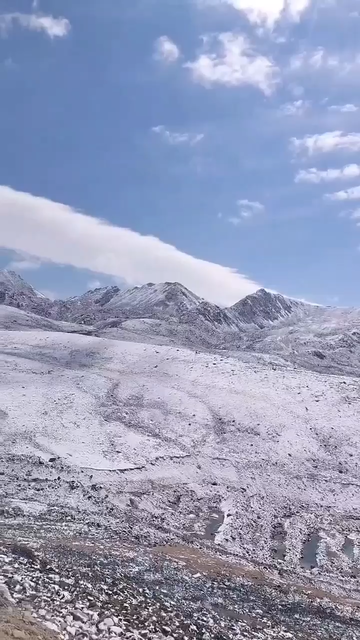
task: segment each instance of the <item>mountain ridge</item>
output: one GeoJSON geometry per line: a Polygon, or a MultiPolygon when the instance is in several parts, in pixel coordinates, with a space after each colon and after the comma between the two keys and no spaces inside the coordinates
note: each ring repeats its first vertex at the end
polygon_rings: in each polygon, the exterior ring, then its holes
{"type": "Polygon", "coordinates": [[[82,333],[119,340],[182,346],[192,349],[226,351],[242,354],[255,353],[261,358],[321,372],[360,376],[360,310],[315,305],[261,289],[239,301],[229,308],[222,308],[201,298],[179,283],[151,283],[123,291],[117,286],[98,288],[69,299],[52,301],[42,297],[16,273],[0,272],[0,304],[20,310],[30,317],[16,316],[8,311],[3,313],[3,326],[7,329],[31,328],[44,331],[46,324],[35,319],[44,318],[53,321],[48,330],[75,332],[82,333]]]}
{"type": "Polygon", "coordinates": [[[198,296],[179,282],[149,283],[122,291],[117,285],[87,290],[81,295],[61,300],[50,300],[38,292],[14,271],[2,270],[0,274],[0,303],[30,311],[56,320],[76,322],[83,324],[92,323],[112,318],[160,318],[169,317],[179,319],[184,322],[195,319],[196,314],[205,321],[216,325],[235,329],[245,325],[253,324],[260,327],[269,322],[275,322],[291,315],[295,310],[306,307],[306,303],[262,289],[241,299],[231,307],[221,307],[198,296]]]}

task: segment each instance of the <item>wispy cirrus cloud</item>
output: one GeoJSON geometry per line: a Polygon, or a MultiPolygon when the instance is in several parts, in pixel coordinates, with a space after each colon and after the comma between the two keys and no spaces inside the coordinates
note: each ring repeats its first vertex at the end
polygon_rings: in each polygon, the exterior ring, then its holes
{"type": "Polygon", "coordinates": [[[127,228],[123,228],[77,211],[69,206],[4,186],[0,186],[0,219],[1,223],[0,246],[6,249],[26,253],[46,263],[63,264],[121,278],[130,285],[142,284],[148,282],[179,281],[208,300],[227,305],[258,289],[259,285],[234,269],[194,257],[155,237],[142,235],[127,228]]]}
{"type": "Polygon", "coordinates": [[[360,164],[351,164],[340,168],[332,168],[325,170],[320,170],[316,168],[311,168],[304,170],[300,170],[295,177],[295,182],[299,183],[303,182],[308,183],[314,183],[330,182],[338,180],[343,181],[354,179],[360,177],[360,164]]]}
{"type": "Polygon", "coordinates": [[[238,211],[236,215],[228,218],[228,222],[229,222],[235,226],[238,226],[242,222],[247,219],[252,218],[254,215],[262,213],[266,210],[263,204],[257,201],[251,201],[247,199],[241,199],[237,201],[238,211]]]}
{"type": "Polygon", "coordinates": [[[178,46],[167,36],[160,36],[156,41],[154,47],[154,55],[155,59],[168,63],[173,63],[177,61],[181,56],[181,52],[178,46]]]}
{"type": "Polygon", "coordinates": [[[320,134],[308,135],[302,138],[293,137],[290,141],[290,146],[293,152],[298,153],[304,153],[310,156],[317,154],[321,154],[330,153],[336,151],[344,151],[355,152],[360,150],[360,133],[346,133],[342,131],[333,131],[320,134]]]}
{"type": "Polygon", "coordinates": [[[7,35],[16,25],[24,29],[31,31],[45,33],[50,39],[58,38],[62,38],[68,35],[71,29],[71,26],[69,20],[63,17],[56,18],[50,15],[46,15],[38,13],[31,13],[29,14],[17,12],[0,14],[0,34],[7,35]]]}
{"type": "Polygon", "coordinates": [[[358,200],[360,199],[360,186],[356,186],[348,189],[325,195],[324,198],[330,200],[335,201],[358,200]]]}
{"type": "Polygon", "coordinates": [[[204,134],[198,134],[187,132],[178,132],[172,131],[168,129],[163,125],[159,125],[152,128],[152,132],[153,132],[161,137],[161,139],[171,145],[178,145],[189,144],[190,146],[194,146],[200,142],[204,138],[204,134]]]}
{"type": "Polygon", "coordinates": [[[342,81],[347,80],[355,73],[357,74],[360,68],[360,54],[356,54],[348,52],[335,53],[328,51],[323,47],[316,48],[318,49],[301,51],[291,57],[288,68],[290,72],[307,74],[313,72],[330,72],[336,74],[337,78],[342,81]]]}
{"type": "Polygon", "coordinates": [[[310,106],[310,102],[302,99],[300,99],[295,101],[286,103],[280,106],[279,111],[280,115],[293,116],[303,116],[308,110],[310,106]]]}
{"type": "Polygon", "coordinates": [[[280,72],[275,63],[268,58],[256,52],[247,38],[243,35],[230,32],[226,32],[210,36],[203,36],[203,49],[195,60],[187,62],[183,66],[190,71],[193,81],[208,87],[216,85],[221,85],[229,87],[252,86],[260,90],[266,95],[271,95],[280,80],[280,72]]]}

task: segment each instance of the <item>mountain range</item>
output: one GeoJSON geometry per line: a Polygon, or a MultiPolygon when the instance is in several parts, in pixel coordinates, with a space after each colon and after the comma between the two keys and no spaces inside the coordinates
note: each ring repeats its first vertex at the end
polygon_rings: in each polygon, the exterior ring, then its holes
{"type": "Polygon", "coordinates": [[[222,308],[201,298],[179,283],[171,282],[156,284],[151,283],[125,290],[112,286],[90,290],[81,295],[63,300],[52,301],[37,291],[19,275],[13,271],[3,270],[0,274],[0,303],[57,320],[87,324],[91,324],[111,318],[130,319],[128,318],[173,319],[186,323],[201,319],[216,327],[225,327],[236,330],[246,325],[252,325],[262,328],[267,325],[287,318],[298,312],[308,312],[314,306],[261,289],[255,293],[244,298],[229,308],[222,308]]]}
{"type": "Polygon", "coordinates": [[[0,271],[0,304],[13,309],[11,313],[3,309],[0,319],[0,326],[12,327],[43,328],[49,330],[85,333],[122,340],[151,341],[163,344],[177,344],[199,348],[214,348],[257,353],[267,358],[274,357],[277,364],[289,362],[298,366],[328,372],[357,374],[360,362],[360,310],[320,306],[290,298],[262,289],[242,299],[230,307],[222,308],[201,298],[179,283],[168,282],[157,284],[151,283],[125,290],[112,286],[91,290],[81,295],[63,300],[50,300],[37,291],[14,271],[0,271]],[[14,322],[14,309],[22,312],[14,322]]]}

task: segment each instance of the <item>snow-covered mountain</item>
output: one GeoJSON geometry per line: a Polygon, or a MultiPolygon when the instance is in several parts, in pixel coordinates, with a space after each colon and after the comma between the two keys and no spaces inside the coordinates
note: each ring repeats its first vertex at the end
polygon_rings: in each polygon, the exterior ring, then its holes
{"type": "Polygon", "coordinates": [[[360,310],[354,309],[324,307],[312,305],[305,305],[290,316],[276,323],[269,323],[262,328],[245,331],[237,337],[236,344],[238,349],[266,354],[277,355],[299,366],[327,373],[348,373],[352,375],[360,375],[360,310]]]}
{"type": "Polygon", "coordinates": [[[270,323],[276,322],[288,318],[298,312],[305,312],[313,306],[297,300],[286,297],[276,293],[272,293],[264,289],[260,289],[256,293],[249,295],[242,299],[230,308],[230,309],[240,324],[253,324],[259,327],[263,327],[270,323]]]}
{"type": "Polygon", "coordinates": [[[13,271],[7,269],[0,271],[0,290],[5,293],[16,292],[39,298],[45,297],[40,293],[36,291],[33,287],[22,279],[20,275],[13,271]]]}
{"type": "Polygon", "coordinates": [[[205,324],[214,329],[227,329],[238,330],[237,321],[231,312],[204,300],[179,283],[166,282],[158,284],[151,283],[125,290],[121,290],[117,287],[107,287],[87,292],[83,295],[54,303],[52,314],[54,318],[85,324],[97,324],[108,327],[120,327],[122,322],[134,319],[144,319],[157,320],[166,322],[170,320],[179,324],[195,326],[205,324]]]}
{"type": "Polygon", "coordinates": [[[149,283],[142,286],[133,288],[119,293],[110,300],[106,305],[106,312],[115,316],[125,314],[132,317],[174,317],[179,318],[183,314],[193,309],[197,308],[203,300],[182,285],[176,282],[174,283],[166,282],[158,284],[149,283]]]}
{"type": "Polygon", "coordinates": [[[53,304],[45,296],[37,291],[19,275],[13,271],[9,270],[4,270],[0,272],[0,303],[40,315],[47,317],[53,304]]]}
{"type": "Polygon", "coordinates": [[[116,286],[107,286],[109,287],[98,288],[88,291],[81,295],[70,298],[63,301],[61,300],[55,301],[52,308],[53,317],[59,319],[73,322],[77,322],[81,324],[92,324],[103,317],[102,310],[111,300],[115,296],[120,293],[120,288],[116,286]]]}
{"type": "MultiPolygon", "coordinates": [[[[226,309],[204,300],[179,283],[148,284],[127,290],[121,290],[116,286],[100,288],[66,300],[50,301],[35,290],[14,272],[4,271],[0,273],[0,303],[34,314],[25,324],[37,326],[36,316],[62,322],[72,332],[76,323],[81,333],[87,327],[98,337],[104,336],[119,340],[188,346],[198,348],[253,352],[269,357],[280,358],[295,365],[323,372],[343,372],[358,375],[360,368],[360,310],[324,307],[307,303],[261,289],[226,309]]],[[[14,323],[14,328],[25,321],[23,317],[14,323]]],[[[11,321],[7,312],[7,328],[10,328],[11,321]]],[[[55,324],[53,330],[58,330],[55,324]]]]}
{"type": "Polygon", "coordinates": [[[176,281],[156,284],[150,283],[123,291],[117,286],[99,288],[88,291],[82,295],[63,300],[52,302],[37,292],[19,276],[15,272],[3,271],[0,275],[0,303],[24,309],[41,315],[50,316],[54,319],[91,324],[116,318],[124,320],[144,318],[163,320],[172,319],[183,323],[196,324],[204,322],[216,329],[230,329],[237,331],[245,325],[254,325],[260,327],[287,318],[296,312],[311,306],[262,289],[240,301],[228,309],[224,309],[204,300],[176,281]]]}
{"type": "Polygon", "coordinates": [[[0,305],[0,331],[36,331],[40,330],[50,332],[79,333],[87,335],[92,333],[92,328],[72,323],[55,320],[13,307],[5,305],[0,305]]]}

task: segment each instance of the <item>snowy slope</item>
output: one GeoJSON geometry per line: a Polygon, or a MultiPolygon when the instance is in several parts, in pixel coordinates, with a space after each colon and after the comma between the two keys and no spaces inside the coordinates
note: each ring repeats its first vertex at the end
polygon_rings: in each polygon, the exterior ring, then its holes
{"type": "Polygon", "coordinates": [[[157,284],[148,284],[121,292],[109,301],[106,307],[106,313],[115,315],[120,312],[125,312],[132,317],[153,317],[157,314],[175,317],[179,317],[183,313],[197,307],[201,301],[201,299],[179,283],[167,283],[157,284]]]}
{"type": "Polygon", "coordinates": [[[72,297],[65,300],[58,300],[53,303],[52,316],[58,319],[81,323],[82,324],[92,324],[104,316],[102,312],[104,306],[115,296],[120,292],[120,288],[116,286],[107,286],[109,287],[98,288],[90,290],[79,296],[72,297]]]}
{"type": "Polygon", "coordinates": [[[307,537],[318,531],[321,539],[318,556],[319,580],[349,580],[350,561],[341,551],[346,535],[360,545],[360,530],[355,518],[360,508],[359,486],[360,478],[359,383],[356,379],[322,375],[280,366],[276,371],[252,357],[247,363],[227,354],[203,354],[176,347],[139,344],[74,335],[37,332],[0,332],[0,429],[3,446],[3,466],[9,456],[10,465],[5,475],[6,501],[21,493],[23,500],[50,504],[61,515],[75,509],[77,518],[88,518],[91,511],[116,529],[120,522],[132,522],[127,535],[155,541],[202,539],[214,508],[222,510],[226,519],[216,539],[218,543],[252,562],[274,563],[275,530],[283,528],[287,553],[282,566],[298,573],[301,554],[307,537]],[[38,466],[38,459],[46,460],[60,455],[62,461],[38,466]],[[44,481],[29,481],[29,474],[44,481]]]}
{"type": "Polygon", "coordinates": [[[3,304],[32,312],[39,315],[48,316],[52,305],[51,301],[37,291],[17,274],[12,271],[4,270],[0,272],[0,305],[3,304]]]}
{"type": "Polygon", "coordinates": [[[0,305],[0,330],[15,331],[26,331],[39,330],[61,332],[75,332],[87,334],[92,332],[91,328],[87,327],[82,327],[76,324],[65,322],[57,321],[12,307],[4,305],[0,305]]]}
{"type": "Polygon", "coordinates": [[[340,309],[315,306],[310,306],[296,312],[289,318],[256,330],[252,328],[233,339],[227,341],[228,345],[238,349],[281,356],[293,364],[307,368],[328,373],[346,373],[350,375],[360,376],[360,311],[356,309],[340,309]]]}
{"type": "Polygon", "coordinates": [[[22,279],[20,275],[13,271],[7,269],[0,271],[0,287],[2,291],[6,292],[11,291],[25,294],[32,297],[44,298],[43,294],[38,292],[30,285],[22,279]]]}
{"type": "Polygon", "coordinates": [[[309,305],[300,301],[288,298],[278,294],[272,293],[264,289],[261,289],[253,294],[249,295],[242,299],[230,308],[231,311],[241,324],[252,324],[263,327],[270,323],[276,322],[290,317],[294,314],[311,312],[313,305],[309,305]]]}

